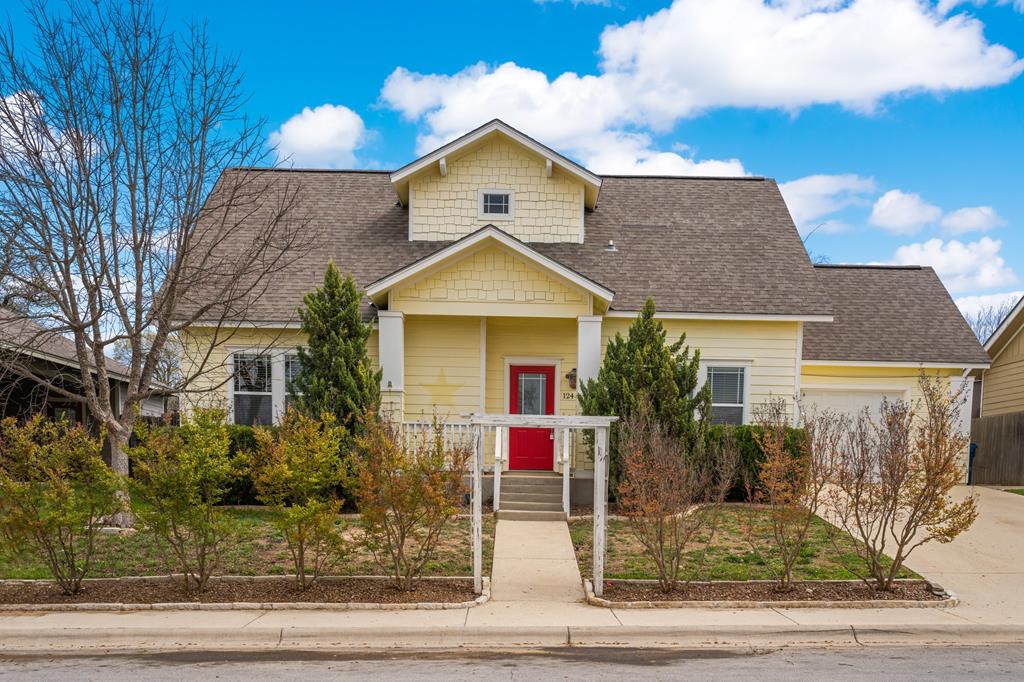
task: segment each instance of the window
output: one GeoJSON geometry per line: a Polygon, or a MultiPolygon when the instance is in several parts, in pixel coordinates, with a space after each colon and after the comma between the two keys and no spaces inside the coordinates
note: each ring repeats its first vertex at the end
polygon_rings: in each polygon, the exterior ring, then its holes
{"type": "Polygon", "coordinates": [[[514,199],[511,191],[507,190],[493,189],[482,189],[479,195],[479,217],[483,219],[512,219],[514,211],[514,199]]]}
{"type": "Polygon", "coordinates": [[[746,369],[742,367],[708,367],[708,380],[711,386],[712,402],[712,423],[737,425],[743,423],[744,414],[745,388],[745,375],[746,369]]]}
{"type": "Polygon", "coordinates": [[[234,373],[233,386],[233,411],[234,423],[246,425],[270,425],[273,420],[273,400],[272,393],[271,360],[270,355],[238,352],[233,354],[233,369],[234,373]]]}
{"type": "Polygon", "coordinates": [[[519,386],[518,391],[519,404],[518,409],[518,414],[535,415],[546,415],[547,374],[541,373],[524,373],[518,375],[519,386]]]}
{"type": "Polygon", "coordinates": [[[295,396],[299,394],[294,390],[294,383],[301,369],[301,364],[298,355],[294,354],[290,354],[285,357],[285,409],[291,408],[295,396]]]}

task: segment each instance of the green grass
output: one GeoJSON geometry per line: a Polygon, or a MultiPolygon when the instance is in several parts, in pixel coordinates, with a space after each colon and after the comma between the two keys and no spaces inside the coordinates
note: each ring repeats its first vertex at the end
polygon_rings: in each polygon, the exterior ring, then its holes
{"type": "MultiPolygon", "coordinates": [[[[235,536],[226,545],[220,575],[279,575],[293,572],[293,565],[284,539],[272,524],[270,510],[249,510],[227,509],[227,513],[235,528],[235,536]]],[[[137,575],[163,575],[181,570],[167,562],[170,555],[152,535],[142,532],[127,535],[100,535],[90,577],[117,577],[137,575]]],[[[426,565],[424,574],[436,576],[472,576],[472,561],[469,519],[460,518],[444,532],[436,557],[426,565]]],[[[51,577],[41,558],[23,551],[16,555],[0,553],[0,579],[43,579],[51,577]]],[[[365,549],[352,542],[348,557],[329,573],[341,575],[380,575],[385,574],[365,549]]],[[[493,552],[494,522],[489,516],[484,518],[484,571],[489,574],[493,552]]],[[[353,517],[343,517],[339,522],[346,537],[353,537],[358,520],[353,517]]]]}
{"type": "Polygon", "coordinates": [[[1024,488],[1010,488],[1006,489],[1003,489],[1007,492],[1015,494],[1024,496],[1024,488]]]}
{"type": "MultiPolygon", "coordinates": [[[[742,530],[745,524],[744,516],[750,514],[766,514],[766,509],[742,504],[730,504],[722,511],[714,538],[702,560],[704,537],[698,547],[684,554],[681,575],[682,580],[720,580],[724,581],[769,580],[777,577],[772,569],[773,557],[768,553],[753,551],[742,530]]],[[[858,577],[847,567],[858,567],[861,562],[853,551],[853,540],[848,535],[837,539],[838,552],[829,539],[824,521],[815,517],[807,543],[794,568],[794,578],[810,580],[844,580],[858,577]]],[[[641,544],[633,535],[626,520],[609,520],[605,572],[605,577],[611,579],[657,579],[657,570],[654,562],[647,557],[641,544]]],[[[581,571],[588,576],[592,571],[592,519],[571,522],[570,532],[581,571]]],[[[918,577],[905,569],[900,577],[918,577]]],[[[759,543],[760,550],[765,543],[759,543]]]]}

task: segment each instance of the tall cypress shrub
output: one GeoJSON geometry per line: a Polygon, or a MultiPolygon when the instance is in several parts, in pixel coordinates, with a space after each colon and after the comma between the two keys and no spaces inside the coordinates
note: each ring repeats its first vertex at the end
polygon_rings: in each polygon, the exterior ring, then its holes
{"type": "MultiPolygon", "coordinates": [[[[619,333],[609,343],[598,376],[581,387],[579,397],[583,415],[616,415],[623,419],[635,413],[642,400],[650,402],[650,414],[674,437],[679,438],[685,451],[691,452],[705,445],[711,414],[710,386],[698,387],[700,349],[691,350],[685,343],[685,333],[677,341],[669,343],[663,324],[654,318],[656,310],[654,300],[649,297],[638,317],[631,325],[625,339],[619,333]]],[[[621,456],[618,445],[618,424],[612,426],[609,447],[610,462],[609,489],[615,493],[620,478],[621,456]]]]}
{"type": "Polygon", "coordinates": [[[324,412],[333,414],[350,435],[359,432],[359,417],[379,403],[381,371],[374,371],[367,350],[367,343],[373,327],[361,320],[359,308],[362,295],[350,274],[343,277],[333,262],[328,262],[322,286],[304,296],[304,307],[299,310],[302,331],[307,335],[307,344],[297,350],[301,367],[292,385],[296,408],[305,415],[318,420],[324,412]]]}

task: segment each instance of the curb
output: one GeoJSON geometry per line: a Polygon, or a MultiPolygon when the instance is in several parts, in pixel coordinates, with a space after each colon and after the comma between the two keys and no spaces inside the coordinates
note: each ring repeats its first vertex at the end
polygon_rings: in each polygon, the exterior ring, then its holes
{"type": "Polygon", "coordinates": [[[371,650],[479,648],[528,649],[544,647],[733,648],[820,646],[860,646],[1024,644],[1024,626],[956,625],[898,627],[837,625],[809,626],[567,626],[398,628],[262,627],[230,628],[131,628],[0,629],[0,652],[80,652],[84,650],[254,650],[338,648],[371,650]]]}
{"type": "MultiPolygon", "coordinates": [[[[400,603],[338,602],[168,602],[146,603],[36,603],[22,604],[0,603],[0,613],[19,612],[110,612],[165,611],[304,610],[353,611],[386,610],[408,611],[413,610],[452,610],[476,607],[489,601],[491,593],[490,578],[485,576],[483,580],[482,593],[473,600],[461,602],[422,602],[400,603]]],[[[232,582],[275,580],[288,576],[216,576],[217,580],[232,582]]],[[[134,577],[120,578],[116,580],[133,581],[166,580],[166,578],[134,577]]],[[[0,584],[23,584],[41,582],[29,580],[1,580],[0,584]]],[[[357,578],[387,580],[379,576],[340,576],[341,579],[357,578]]],[[[427,576],[423,580],[446,580],[451,578],[427,576]]],[[[324,576],[328,579],[340,577],[324,576]]]]}
{"type": "MultiPolygon", "coordinates": [[[[959,605],[958,596],[946,590],[946,598],[939,600],[859,600],[841,601],[819,600],[783,600],[761,601],[737,600],[701,600],[629,601],[614,601],[595,596],[591,579],[584,579],[584,586],[587,603],[599,607],[619,609],[687,608],[724,609],[734,610],[743,609],[804,608],[853,609],[939,608],[952,608],[959,605]]],[[[655,582],[653,581],[620,581],[624,582],[655,582]]]]}

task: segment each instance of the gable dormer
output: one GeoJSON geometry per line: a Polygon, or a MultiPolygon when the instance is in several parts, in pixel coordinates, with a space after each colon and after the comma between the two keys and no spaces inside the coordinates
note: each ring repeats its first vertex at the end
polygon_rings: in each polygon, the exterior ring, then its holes
{"type": "Polygon", "coordinates": [[[584,242],[584,209],[596,206],[602,179],[584,168],[498,120],[494,120],[424,156],[391,174],[391,181],[401,202],[409,212],[409,240],[452,241],[473,233],[490,223],[524,242],[584,242]]]}

